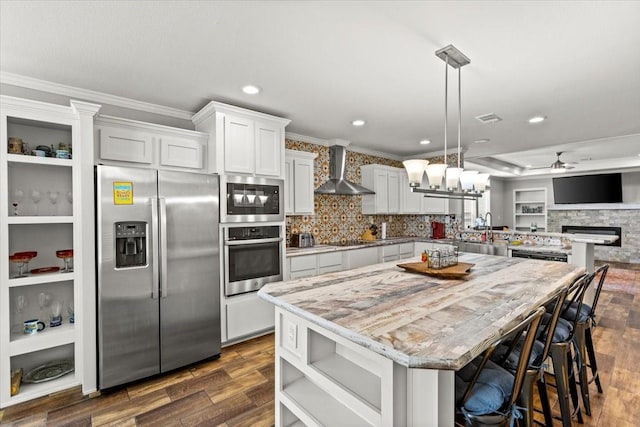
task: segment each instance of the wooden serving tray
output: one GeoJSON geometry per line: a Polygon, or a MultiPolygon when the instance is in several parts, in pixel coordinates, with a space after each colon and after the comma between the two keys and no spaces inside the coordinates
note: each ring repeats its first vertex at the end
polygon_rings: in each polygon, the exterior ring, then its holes
{"type": "Polygon", "coordinates": [[[469,270],[476,264],[460,262],[453,266],[446,267],[439,269],[429,268],[427,262],[414,262],[412,263],[397,264],[397,266],[410,272],[419,273],[435,277],[450,279],[461,278],[469,274],[469,270]]]}

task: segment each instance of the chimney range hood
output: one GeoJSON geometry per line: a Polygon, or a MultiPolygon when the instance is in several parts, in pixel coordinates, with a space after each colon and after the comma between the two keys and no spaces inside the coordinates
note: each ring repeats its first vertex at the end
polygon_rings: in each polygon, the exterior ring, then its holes
{"type": "Polygon", "coordinates": [[[315,190],[315,193],[334,195],[353,195],[374,194],[376,193],[358,184],[353,183],[345,179],[346,157],[346,147],[339,145],[331,145],[329,154],[330,172],[329,179],[323,184],[315,190]]]}

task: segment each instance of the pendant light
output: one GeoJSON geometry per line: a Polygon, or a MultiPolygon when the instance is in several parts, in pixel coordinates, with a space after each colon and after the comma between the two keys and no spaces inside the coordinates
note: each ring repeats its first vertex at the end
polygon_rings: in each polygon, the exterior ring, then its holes
{"type": "Polygon", "coordinates": [[[444,141],[444,154],[442,163],[423,163],[427,160],[408,160],[403,162],[409,176],[410,185],[413,192],[425,193],[425,197],[441,197],[459,199],[477,199],[486,188],[489,174],[480,174],[476,171],[465,171],[461,166],[461,67],[470,63],[470,59],[451,44],[434,53],[445,62],[445,100],[444,104],[445,118],[444,141]],[[458,70],[458,118],[457,167],[448,167],[447,160],[448,125],[448,70],[450,66],[458,70]],[[426,172],[430,189],[419,188],[422,178],[423,172],[419,172],[421,168],[426,172]]]}

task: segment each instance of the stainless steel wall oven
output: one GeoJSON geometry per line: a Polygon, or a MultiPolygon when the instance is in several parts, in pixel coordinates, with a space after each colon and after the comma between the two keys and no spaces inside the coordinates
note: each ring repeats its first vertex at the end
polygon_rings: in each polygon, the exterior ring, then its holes
{"type": "Polygon", "coordinates": [[[284,181],[279,179],[238,176],[222,176],[221,181],[220,217],[221,223],[236,223],[271,222],[284,221],[284,181]]]}
{"type": "Polygon", "coordinates": [[[248,292],[256,291],[266,283],[283,280],[282,263],[282,252],[283,238],[282,225],[238,226],[230,225],[223,227],[224,251],[224,279],[225,293],[226,297],[248,292]]]}

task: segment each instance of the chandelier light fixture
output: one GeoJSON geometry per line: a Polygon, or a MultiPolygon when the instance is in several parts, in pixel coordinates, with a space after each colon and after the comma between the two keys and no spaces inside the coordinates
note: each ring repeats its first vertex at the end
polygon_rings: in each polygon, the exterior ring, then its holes
{"type": "Polygon", "coordinates": [[[430,163],[426,160],[411,159],[403,162],[409,177],[409,182],[413,192],[423,193],[425,197],[446,198],[473,200],[481,197],[487,186],[489,174],[482,174],[475,171],[466,171],[460,166],[461,152],[461,68],[470,63],[470,59],[451,44],[434,53],[445,62],[445,100],[444,104],[445,116],[444,141],[444,154],[442,163],[430,163]],[[447,161],[448,103],[448,70],[450,66],[458,70],[458,130],[457,153],[457,167],[448,167],[447,161]],[[420,188],[425,171],[428,179],[429,188],[420,188]]]}

